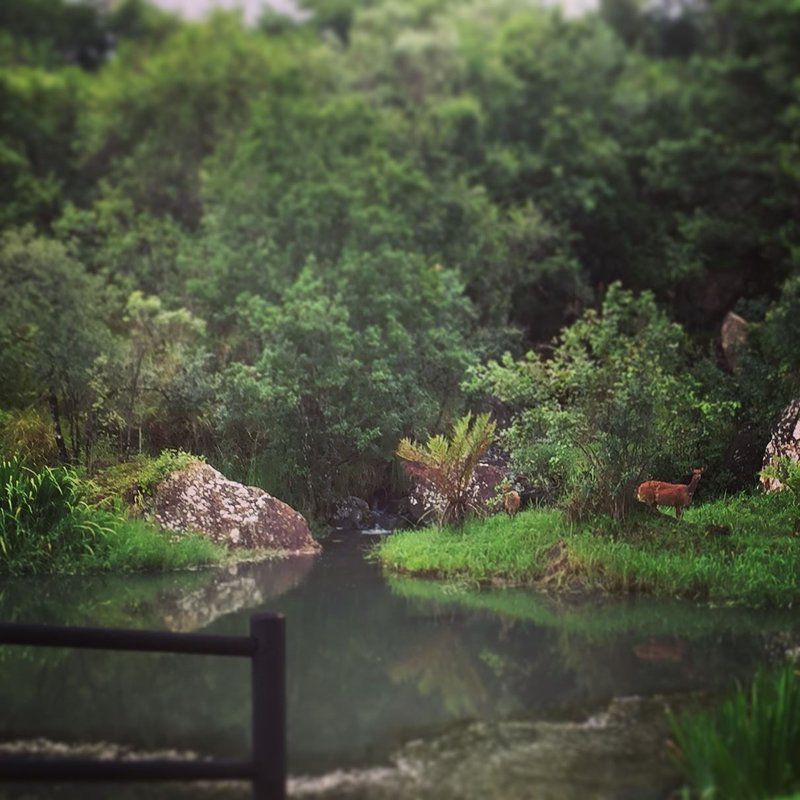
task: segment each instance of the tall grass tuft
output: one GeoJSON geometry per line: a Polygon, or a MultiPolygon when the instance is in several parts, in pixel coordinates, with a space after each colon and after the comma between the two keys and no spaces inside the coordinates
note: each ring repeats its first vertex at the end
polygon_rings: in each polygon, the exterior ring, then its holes
{"type": "Polygon", "coordinates": [[[94,515],[85,501],[85,490],[77,477],[67,469],[46,467],[35,471],[16,460],[0,461],[0,552],[2,571],[13,573],[53,571],[60,562],[69,563],[80,557],[91,554],[109,531],[108,527],[94,515]]]}
{"type": "Polygon", "coordinates": [[[794,665],[788,665],[778,672],[759,672],[748,690],[740,688],[715,711],[672,718],[673,735],[678,748],[676,758],[694,795],[709,800],[756,800],[789,795],[800,790],[800,683],[794,665]]]}

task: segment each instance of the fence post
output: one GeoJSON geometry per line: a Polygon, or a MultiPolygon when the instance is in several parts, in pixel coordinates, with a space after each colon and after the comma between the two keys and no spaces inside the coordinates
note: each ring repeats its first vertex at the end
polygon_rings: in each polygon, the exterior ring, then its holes
{"type": "Polygon", "coordinates": [[[252,742],[254,771],[253,784],[253,800],[284,800],[286,796],[286,754],[285,621],[282,615],[263,613],[251,616],[250,633],[256,644],[252,662],[252,742]]]}

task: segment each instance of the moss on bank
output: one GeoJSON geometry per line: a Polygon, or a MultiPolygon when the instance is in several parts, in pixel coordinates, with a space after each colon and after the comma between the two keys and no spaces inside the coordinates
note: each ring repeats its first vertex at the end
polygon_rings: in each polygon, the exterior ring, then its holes
{"type": "Polygon", "coordinates": [[[420,575],[474,580],[483,583],[501,581],[516,584],[534,584],[551,588],[594,588],[621,593],[640,592],[721,602],[788,606],[800,599],[800,536],[800,508],[788,494],[752,494],[718,500],[689,510],[680,523],[664,514],[639,513],[622,524],[603,517],[581,525],[570,525],[557,510],[531,510],[510,518],[500,515],[484,520],[472,520],[461,529],[408,531],[392,535],[377,548],[376,556],[387,569],[420,575]]]}

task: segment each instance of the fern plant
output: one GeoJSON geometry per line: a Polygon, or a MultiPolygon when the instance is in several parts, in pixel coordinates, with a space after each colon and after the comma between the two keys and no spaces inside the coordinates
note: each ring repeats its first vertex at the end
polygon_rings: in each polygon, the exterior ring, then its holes
{"type": "Polygon", "coordinates": [[[395,454],[406,462],[406,472],[429,485],[435,495],[430,512],[436,514],[438,526],[450,523],[460,524],[470,513],[479,513],[483,510],[479,507],[473,479],[476,467],[494,440],[496,426],[488,413],[474,416],[469,412],[453,425],[450,436],[438,435],[430,437],[424,445],[405,438],[399,444],[395,454]]]}

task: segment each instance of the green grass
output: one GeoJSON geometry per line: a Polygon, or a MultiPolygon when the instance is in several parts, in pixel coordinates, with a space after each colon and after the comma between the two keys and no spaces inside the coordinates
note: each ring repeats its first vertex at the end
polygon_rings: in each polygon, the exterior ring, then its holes
{"type": "Polygon", "coordinates": [[[110,524],[101,544],[88,556],[80,562],[81,571],[103,571],[118,572],[178,570],[223,562],[228,557],[226,549],[214,543],[202,535],[193,533],[177,533],[163,530],[143,520],[129,519],[116,519],[110,524]]]}
{"type": "Polygon", "coordinates": [[[794,665],[788,665],[778,672],[760,672],[748,690],[739,688],[714,711],[685,715],[672,721],[674,739],[677,746],[676,760],[689,785],[690,795],[711,800],[755,800],[784,797],[800,790],[800,686],[794,665]]]}
{"type": "Polygon", "coordinates": [[[31,469],[18,460],[0,461],[0,571],[13,574],[48,571],[54,567],[58,568],[92,554],[107,532],[103,524],[106,520],[95,513],[85,500],[85,488],[77,477],[68,469],[46,467],[40,470],[31,469]]]}
{"type": "Polygon", "coordinates": [[[547,553],[567,531],[561,512],[539,510],[525,512],[512,517],[498,515],[482,520],[468,520],[461,529],[447,528],[443,529],[429,528],[395,533],[382,542],[376,552],[376,557],[389,569],[420,575],[453,578],[465,578],[480,582],[488,582],[497,579],[520,583],[530,582],[540,577],[547,562],[547,553]]]}
{"type": "Polygon", "coordinates": [[[800,539],[797,535],[800,509],[789,493],[744,495],[718,500],[690,510],[680,522],[663,514],[638,513],[622,524],[603,517],[587,524],[570,526],[559,512],[552,510],[531,510],[510,519],[502,514],[483,521],[475,519],[460,529],[408,531],[391,536],[378,547],[376,557],[387,569],[412,574],[485,583],[495,581],[620,592],[689,597],[707,601],[787,606],[800,599],[800,539]]]}

